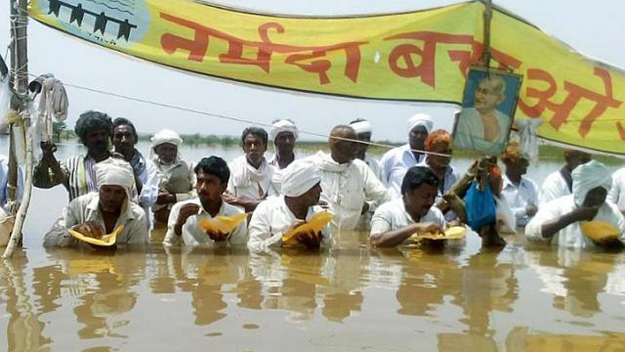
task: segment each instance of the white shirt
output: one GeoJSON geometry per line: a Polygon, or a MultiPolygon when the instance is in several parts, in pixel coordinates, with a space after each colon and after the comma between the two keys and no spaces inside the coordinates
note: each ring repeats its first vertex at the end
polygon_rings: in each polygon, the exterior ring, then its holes
{"type": "Polygon", "coordinates": [[[531,219],[526,212],[526,205],[532,205],[537,206],[538,202],[538,195],[537,186],[531,179],[521,176],[521,180],[518,187],[511,182],[507,176],[504,174],[502,175],[503,181],[503,187],[501,193],[514,215],[516,220],[517,227],[524,227],[531,219]]]}
{"type": "Polygon", "coordinates": [[[571,191],[567,183],[560,173],[560,170],[554,172],[547,176],[542,185],[539,195],[539,208],[553,200],[557,199],[564,196],[570,195],[571,191]]]}
{"type": "Polygon", "coordinates": [[[384,182],[392,193],[393,198],[401,198],[401,185],[408,168],[416,165],[425,159],[425,154],[419,155],[419,159],[415,158],[414,153],[412,152],[409,144],[404,144],[406,145],[392,149],[384,154],[380,163],[383,170],[384,182]]]}
{"type": "Polygon", "coordinates": [[[142,189],[139,195],[138,200],[139,205],[143,208],[146,214],[146,220],[148,228],[150,227],[150,219],[149,215],[151,206],[155,204],[157,200],[159,191],[159,180],[158,171],[153,161],[151,160],[146,160],[146,167],[138,177],[142,183],[142,189]]]}
{"type": "Polygon", "coordinates": [[[379,161],[374,158],[370,156],[365,156],[364,162],[366,163],[374,174],[382,183],[382,184],[386,186],[386,180],[384,175],[384,171],[379,161]]]}
{"type": "MultiPolygon", "coordinates": [[[[577,205],[575,204],[573,195],[569,195],[554,200],[542,206],[536,215],[527,225],[525,231],[526,237],[531,240],[542,241],[549,241],[542,236],[542,226],[546,223],[556,220],[576,209],[577,205]]],[[[561,247],[576,248],[590,247],[594,246],[593,242],[582,233],[580,222],[575,222],[557,232],[551,239],[551,244],[557,245],[561,247]]],[[[597,214],[593,220],[599,220],[608,222],[615,226],[621,233],[621,240],[625,240],[625,219],[614,203],[607,201],[601,205],[597,214]]]]}
{"type": "MultiPolygon", "coordinates": [[[[395,199],[382,205],[376,210],[371,221],[371,229],[370,236],[372,236],[404,228],[416,223],[408,213],[405,208],[402,197],[398,199],[395,199]]],[[[441,211],[433,205],[426,214],[426,215],[421,218],[418,223],[432,222],[442,228],[446,227],[446,221],[441,211]]]]}
{"type": "Polygon", "coordinates": [[[612,177],[613,179],[613,183],[607,199],[611,201],[616,204],[621,211],[625,211],[625,168],[621,168],[615,172],[612,177]]]}
{"type": "MultiPolygon", "coordinates": [[[[260,203],[253,213],[249,226],[249,234],[248,249],[255,251],[265,251],[270,248],[279,248],[282,244],[282,235],[292,224],[298,220],[285,203],[283,195],[276,197],[272,197],[260,203]]],[[[329,247],[332,243],[332,238],[327,226],[321,232],[322,236],[321,247],[329,247]]],[[[324,210],[318,206],[309,207],[306,217],[306,221],[310,220],[314,214],[324,210]]]]}
{"type": "Polygon", "coordinates": [[[319,151],[314,157],[319,164],[321,177],[321,200],[328,204],[330,213],[333,215],[332,224],[333,233],[335,229],[348,230],[355,230],[361,215],[364,202],[369,200],[373,202],[373,206],[376,207],[391,199],[391,194],[376,177],[368,166],[362,160],[354,160],[350,163],[340,164],[333,161],[331,156],[319,151]]]}
{"type": "MultiPolygon", "coordinates": [[[[44,237],[44,246],[77,246],[79,241],[70,235],[67,230],[77,225],[90,221],[97,223],[103,230],[105,226],[99,207],[99,197],[98,193],[92,192],[74,199],[63,210],[63,216],[44,237]]],[[[145,212],[140,206],[132,202],[127,202],[126,209],[118,218],[114,228],[123,225],[124,227],[122,231],[117,237],[116,244],[143,244],[147,242],[148,236],[148,231],[145,225],[145,212]]]]}
{"type": "MultiPolygon", "coordinates": [[[[274,183],[273,177],[275,172],[275,167],[271,165],[265,160],[261,164],[260,169],[255,169],[248,163],[245,155],[236,158],[228,165],[231,173],[228,184],[227,189],[230,192],[236,197],[252,200],[261,200],[269,196],[277,195],[278,193],[274,183]]],[[[281,176],[279,179],[281,183],[281,176]]]]}
{"type": "MultiPolygon", "coordinates": [[[[173,206],[168,219],[168,229],[162,244],[170,245],[181,241],[186,245],[199,245],[216,244],[199,226],[199,221],[203,219],[212,219],[213,217],[203,207],[199,198],[192,199],[177,203],[173,206]],[[187,204],[197,204],[200,208],[199,213],[188,217],[182,228],[181,236],[177,235],[174,230],[181,208],[187,204]]],[[[225,242],[231,245],[244,245],[247,241],[247,221],[245,220],[237,226],[225,242]]],[[[235,216],[244,212],[240,209],[223,201],[217,216],[235,216]]]]}

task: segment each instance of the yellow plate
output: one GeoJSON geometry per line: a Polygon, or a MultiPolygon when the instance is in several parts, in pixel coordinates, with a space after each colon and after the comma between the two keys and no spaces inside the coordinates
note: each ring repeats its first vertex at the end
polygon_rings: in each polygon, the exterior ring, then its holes
{"type": "Polygon", "coordinates": [[[423,239],[434,240],[450,240],[461,239],[465,237],[466,231],[465,227],[459,226],[455,226],[444,230],[444,234],[424,233],[420,235],[417,233],[413,235],[406,239],[405,243],[416,243],[423,239]]]}
{"type": "Polygon", "coordinates": [[[332,219],[332,216],[329,212],[325,211],[314,214],[308,222],[300,226],[294,230],[288,233],[282,235],[282,243],[285,245],[293,245],[298,243],[295,239],[295,236],[300,233],[304,233],[312,231],[316,233],[322,230],[332,219]]]}
{"type": "Polygon", "coordinates": [[[619,240],[620,236],[620,233],[618,229],[610,223],[605,221],[596,220],[583,223],[581,225],[582,232],[590,239],[595,243],[600,244],[610,240],[619,240]]]}
{"type": "Polygon", "coordinates": [[[81,233],[71,229],[68,229],[68,233],[78,240],[94,245],[99,246],[111,246],[115,244],[117,237],[123,230],[123,225],[120,225],[111,233],[103,236],[99,239],[94,238],[85,236],[81,233]]]}
{"type": "Polygon", "coordinates": [[[247,218],[247,213],[242,213],[232,216],[218,216],[214,218],[210,219],[201,219],[199,222],[199,227],[204,231],[214,231],[224,233],[224,234],[229,233],[235,229],[241,222],[247,218]]]}

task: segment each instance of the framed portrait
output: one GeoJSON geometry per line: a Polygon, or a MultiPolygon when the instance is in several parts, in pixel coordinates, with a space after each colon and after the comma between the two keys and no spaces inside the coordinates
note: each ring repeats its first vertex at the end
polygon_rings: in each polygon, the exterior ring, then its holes
{"type": "Polygon", "coordinates": [[[453,132],[453,148],[477,151],[484,155],[497,156],[502,154],[508,140],[516,109],[518,96],[523,76],[494,69],[487,69],[483,67],[471,67],[468,72],[461,111],[456,117],[453,132]]]}

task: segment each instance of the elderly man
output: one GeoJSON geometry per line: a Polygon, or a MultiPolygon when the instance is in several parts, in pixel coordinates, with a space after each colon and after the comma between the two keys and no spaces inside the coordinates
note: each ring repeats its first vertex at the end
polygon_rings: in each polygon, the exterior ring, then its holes
{"type": "Polygon", "coordinates": [[[226,193],[224,193],[224,200],[233,205],[241,207],[247,212],[254,211],[258,204],[269,196],[275,195],[278,193],[273,182],[273,176],[276,169],[271,165],[269,165],[264,156],[267,148],[268,136],[266,131],[260,128],[252,127],[248,127],[243,132],[241,136],[242,146],[245,155],[235,158],[229,165],[231,174],[226,193]]]}
{"type": "Polygon", "coordinates": [[[230,176],[230,172],[227,163],[219,157],[213,156],[201,159],[194,169],[196,176],[196,190],[198,197],[175,204],[169,217],[168,228],[163,244],[172,244],[180,241],[186,245],[217,244],[243,245],[247,243],[247,226],[245,220],[229,233],[206,231],[199,227],[199,222],[204,219],[208,220],[220,216],[225,216],[229,217],[244,213],[241,209],[222,201],[222,194],[226,189],[230,176]]]}
{"type": "Polygon", "coordinates": [[[576,150],[564,150],[563,155],[565,160],[565,164],[561,170],[551,173],[543,182],[539,195],[539,209],[543,205],[551,201],[567,195],[570,195],[572,191],[572,179],[571,174],[574,169],[580,165],[589,162],[591,159],[591,155],[582,151],[576,150]]]}
{"type": "Polygon", "coordinates": [[[364,119],[357,119],[350,122],[349,126],[353,128],[357,135],[357,139],[364,143],[358,143],[356,153],[356,158],[365,162],[380,181],[384,184],[386,182],[382,168],[379,162],[371,156],[365,155],[369,147],[372,135],[372,126],[370,122],[364,119]]]}
{"type": "Polygon", "coordinates": [[[492,156],[498,155],[504,147],[504,141],[506,140],[511,121],[511,117],[495,108],[505,100],[505,82],[501,76],[491,74],[490,76],[482,78],[475,89],[474,96],[474,106],[469,108],[465,107],[460,114],[457,123],[454,144],[454,148],[476,150],[492,156]]]}
{"type": "Polygon", "coordinates": [[[502,160],[505,166],[505,173],[503,176],[503,185],[501,195],[510,207],[515,217],[517,227],[522,228],[531,220],[538,210],[538,196],[537,185],[530,179],[525,176],[529,162],[528,158],[522,155],[518,142],[510,142],[507,146],[503,155],[502,160]]]}
{"type": "Polygon", "coordinates": [[[298,137],[298,130],[294,122],[288,119],[280,119],[272,122],[272,128],[270,132],[270,137],[274,144],[275,148],[275,155],[267,162],[276,168],[276,170],[282,170],[295,160],[294,148],[298,137]]]}
{"type": "Polygon", "coordinates": [[[60,164],[55,157],[56,146],[50,142],[41,143],[42,155],[41,161],[34,167],[33,183],[36,188],[51,188],[62,183],[68,191],[70,201],[82,195],[97,191],[97,187],[94,166],[98,163],[109,158],[111,154],[109,150],[109,142],[113,128],[111,119],[104,113],[93,111],[88,111],[80,115],[75,127],[76,134],[87,149],[87,154],[73,157],[60,164]]]}
{"type": "Polygon", "coordinates": [[[321,200],[328,204],[330,211],[333,215],[332,225],[333,229],[354,230],[358,223],[360,216],[368,211],[370,207],[376,207],[391,199],[390,193],[376,177],[371,170],[363,161],[355,159],[358,142],[356,140],[357,136],[353,128],[340,124],[332,129],[329,139],[330,155],[320,151],[313,156],[318,164],[321,171],[321,187],[323,191],[321,195],[321,200]]]}
{"type": "Polygon", "coordinates": [[[376,211],[371,222],[370,242],[375,247],[392,247],[400,244],[415,233],[440,232],[446,227],[446,221],[441,211],[433,206],[437,196],[440,182],[438,178],[432,170],[423,166],[413,166],[407,172],[401,186],[402,197],[381,205],[376,211]]]}
{"type": "Polygon", "coordinates": [[[73,200],[64,208],[62,217],[52,229],[44,238],[44,246],[79,246],[78,240],[68,234],[68,229],[73,229],[89,237],[97,238],[101,235],[111,233],[120,226],[124,228],[117,237],[116,244],[145,244],[149,236],[145,224],[145,213],[141,207],[130,201],[130,193],[134,183],[133,171],[127,163],[117,159],[110,159],[99,163],[94,168],[95,176],[98,187],[98,191],[81,196],[73,200]]]}
{"type": "Polygon", "coordinates": [[[401,197],[401,193],[400,188],[407,169],[420,163],[425,159],[425,154],[419,151],[424,151],[424,143],[429,133],[433,128],[433,122],[430,116],[425,114],[416,114],[408,120],[407,126],[408,128],[408,143],[400,147],[395,148],[385,153],[381,160],[381,164],[384,174],[384,182],[390,189],[393,197],[397,198],[401,197]]]}
{"type": "Polygon", "coordinates": [[[170,213],[171,209],[176,202],[187,200],[195,196],[193,187],[195,182],[195,175],[191,165],[181,158],[178,148],[182,144],[182,140],[178,134],[171,130],[166,129],[158,132],[151,138],[152,143],[151,148],[151,159],[156,168],[158,180],[158,194],[155,202],[152,206],[155,221],[159,223],[166,223],[170,213]]]}
{"type": "Polygon", "coordinates": [[[151,160],[146,160],[140,152],[135,147],[138,142],[138,136],[135,128],[132,122],[125,118],[116,118],[113,122],[113,131],[112,140],[116,153],[120,154],[129,163],[132,168],[134,173],[136,186],[139,193],[138,201],[146,213],[146,218],[149,227],[149,211],[151,206],[156,203],[159,190],[159,181],[156,167],[151,160]]]}
{"type": "Polygon", "coordinates": [[[582,234],[581,223],[588,221],[597,220],[609,223],[619,232],[621,240],[625,240],[625,219],[614,203],[606,200],[612,181],[610,173],[604,165],[596,161],[590,161],[575,168],[572,173],[573,188],[571,195],[563,196],[539,207],[538,212],[526,227],[525,234],[529,240],[546,241],[561,247],[574,248],[581,248],[593,246],[592,241],[582,234]]]}
{"type": "MultiPolygon", "coordinates": [[[[282,195],[278,197],[273,197],[261,203],[253,213],[249,226],[249,238],[248,247],[254,251],[265,251],[269,248],[274,248],[282,246],[282,236],[302,225],[311,219],[313,215],[324,210],[316,204],[318,204],[321,192],[321,175],[317,163],[311,158],[305,158],[294,162],[284,170],[282,188],[282,195]]],[[[300,244],[311,249],[330,245],[332,241],[327,226],[319,233],[314,236],[304,233],[297,234],[296,241],[300,244]]]]}
{"type": "Polygon", "coordinates": [[[616,204],[621,212],[625,215],[625,168],[621,168],[613,174],[613,185],[611,190],[608,195],[608,200],[616,204]]]}

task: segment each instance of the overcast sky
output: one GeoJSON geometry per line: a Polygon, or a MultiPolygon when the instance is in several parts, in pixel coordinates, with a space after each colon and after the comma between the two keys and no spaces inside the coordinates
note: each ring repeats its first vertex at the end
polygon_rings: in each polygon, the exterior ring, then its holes
{"type": "MultiPolygon", "coordinates": [[[[436,127],[451,129],[453,107],[435,107],[404,103],[371,102],[309,94],[264,90],[247,85],[191,75],[119,54],[86,43],[31,21],[29,28],[29,72],[36,74],[50,72],[63,81],[102,90],[218,114],[268,123],[275,118],[287,117],[295,120],[301,129],[324,134],[335,124],[344,123],[358,117],[372,120],[375,140],[405,141],[405,119],[424,108],[436,117],[436,127]]],[[[587,55],[625,68],[625,51],[622,25],[625,21],[625,2],[610,0],[585,1],[579,0],[502,0],[494,2],[526,19],[587,55]]],[[[69,125],[73,127],[76,117],[83,111],[90,109],[105,111],[114,116],[124,116],[132,119],[141,133],[152,133],[162,128],[171,128],[181,133],[195,133],[225,135],[238,135],[244,124],[132,102],[68,87],[70,102],[69,125]]],[[[224,4],[265,12],[310,15],[334,15],[359,14],[416,10],[450,4],[457,1],[429,0],[395,0],[391,1],[335,0],[300,1],[268,0],[231,0],[224,4]]],[[[4,56],[9,40],[9,9],[6,1],[0,8],[0,52],[4,56]]],[[[316,139],[304,134],[301,139],[316,139]]]]}

